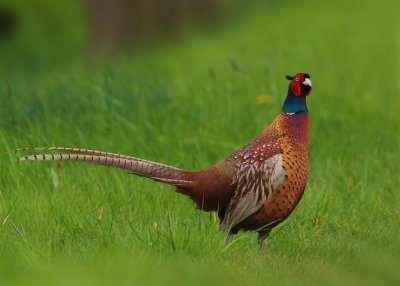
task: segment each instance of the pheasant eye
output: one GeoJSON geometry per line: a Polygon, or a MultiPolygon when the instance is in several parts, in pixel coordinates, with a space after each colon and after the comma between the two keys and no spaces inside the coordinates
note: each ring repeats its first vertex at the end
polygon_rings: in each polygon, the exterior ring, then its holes
{"type": "Polygon", "coordinates": [[[299,79],[300,78],[295,78],[295,82],[296,80],[298,83],[299,79]]]}

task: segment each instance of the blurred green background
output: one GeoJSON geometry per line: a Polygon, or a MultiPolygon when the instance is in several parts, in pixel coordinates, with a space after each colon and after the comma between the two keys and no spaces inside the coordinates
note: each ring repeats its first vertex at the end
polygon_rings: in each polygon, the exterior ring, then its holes
{"type": "Polygon", "coordinates": [[[321,285],[399,285],[400,243],[400,119],[399,75],[400,57],[399,4],[395,1],[254,1],[245,4],[239,1],[175,1],[40,0],[34,1],[2,0],[0,9],[0,284],[43,285],[203,285],[207,283],[214,285],[321,285]],[[228,244],[219,230],[215,214],[197,211],[188,199],[173,192],[173,188],[130,175],[123,171],[82,164],[66,164],[17,162],[13,149],[18,147],[55,146],[81,147],[128,154],[189,169],[205,168],[235,151],[258,134],[280,111],[289,84],[283,75],[307,71],[312,77],[313,91],[308,100],[310,119],[309,141],[310,165],[308,186],[301,202],[287,221],[274,230],[263,251],[259,251],[255,233],[240,233],[228,244]]]}

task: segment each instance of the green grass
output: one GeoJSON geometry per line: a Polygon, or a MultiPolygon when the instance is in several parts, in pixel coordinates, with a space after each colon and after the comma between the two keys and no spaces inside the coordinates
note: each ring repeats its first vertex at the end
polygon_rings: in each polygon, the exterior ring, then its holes
{"type": "Polygon", "coordinates": [[[394,7],[373,2],[360,4],[296,2],[263,5],[210,34],[196,34],[179,41],[140,52],[134,57],[120,57],[115,63],[90,69],[83,66],[76,54],[53,66],[42,57],[33,57],[27,65],[15,55],[15,66],[9,70],[2,68],[0,132],[0,284],[97,285],[117,284],[220,285],[289,285],[332,284],[395,285],[400,283],[398,268],[400,261],[400,148],[399,58],[399,30],[394,7]],[[66,163],[59,169],[55,163],[16,162],[12,148],[35,146],[75,146],[129,154],[190,169],[202,169],[230,154],[259,133],[279,113],[288,85],[283,75],[302,71],[310,72],[314,89],[308,100],[310,115],[309,141],[310,165],[308,186],[301,202],[287,221],[275,229],[263,251],[259,252],[255,233],[241,233],[227,244],[214,214],[197,211],[188,199],[173,192],[173,188],[130,175],[123,171],[84,164],[66,163]],[[257,96],[272,96],[272,103],[258,104],[257,96]],[[232,68],[231,60],[242,66],[239,71],[232,68]]]}

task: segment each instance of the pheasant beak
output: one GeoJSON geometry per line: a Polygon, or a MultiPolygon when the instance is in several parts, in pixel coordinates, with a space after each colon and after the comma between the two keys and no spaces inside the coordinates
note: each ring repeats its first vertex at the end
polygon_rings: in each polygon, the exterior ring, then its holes
{"type": "Polygon", "coordinates": [[[309,78],[305,78],[305,79],[302,83],[302,85],[309,86],[311,88],[312,87],[312,83],[310,79],[309,78]]]}

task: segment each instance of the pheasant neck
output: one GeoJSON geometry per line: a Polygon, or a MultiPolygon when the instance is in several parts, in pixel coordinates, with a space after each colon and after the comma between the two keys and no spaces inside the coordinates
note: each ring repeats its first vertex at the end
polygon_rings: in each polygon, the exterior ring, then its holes
{"type": "Polygon", "coordinates": [[[290,88],[289,88],[287,97],[286,98],[283,106],[282,111],[288,114],[290,114],[307,113],[308,111],[306,103],[306,95],[301,94],[300,96],[295,96],[292,92],[290,88]]]}

